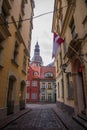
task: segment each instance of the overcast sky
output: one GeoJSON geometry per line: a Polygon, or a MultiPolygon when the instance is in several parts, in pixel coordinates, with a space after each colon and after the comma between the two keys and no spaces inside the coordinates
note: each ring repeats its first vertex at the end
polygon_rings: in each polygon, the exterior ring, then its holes
{"type": "MultiPolygon", "coordinates": [[[[32,58],[34,54],[34,50],[36,42],[38,41],[38,43],[40,47],[40,56],[42,57],[44,64],[45,65],[46,65],[52,62],[53,61],[52,56],[53,39],[52,27],[53,13],[49,13],[49,14],[41,16],[41,17],[34,18],[33,21],[33,29],[32,33],[31,48],[31,58],[32,58]]],[[[45,13],[53,11],[54,7],[54,0],[33,0],[35,1],[34,16],[34,17],[39,15],[45,13]]]]}

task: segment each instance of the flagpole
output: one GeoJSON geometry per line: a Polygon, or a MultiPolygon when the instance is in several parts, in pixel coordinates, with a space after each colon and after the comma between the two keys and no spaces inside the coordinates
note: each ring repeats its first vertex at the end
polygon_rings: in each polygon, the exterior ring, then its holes
{"type": "Polygon", "coordinates": [[[80,57],[80,54],[70,45],[69,44],[69,48],[71,48],[79,58],[82,63],[82,60],[87,63],[87,62],[84,58],[80,57]]]}

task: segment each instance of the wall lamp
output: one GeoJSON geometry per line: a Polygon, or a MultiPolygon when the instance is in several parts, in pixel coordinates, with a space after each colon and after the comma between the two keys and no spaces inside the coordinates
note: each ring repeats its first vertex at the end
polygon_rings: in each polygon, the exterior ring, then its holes
{"type": "Polygon", "coordinates": [[[66,72],[66,70],[67,64],[62,64],[62,68],[63,72],[70,75],[71,76],[72,75],[76,75],[78,73],[66,72]]]}
{"type": "Polygon", "coordinates": [[[71,72],[66,72],[66,69],[67,65],[66,64],[62,64],[62,68],[63,72],[71,75],[71,72]]]}

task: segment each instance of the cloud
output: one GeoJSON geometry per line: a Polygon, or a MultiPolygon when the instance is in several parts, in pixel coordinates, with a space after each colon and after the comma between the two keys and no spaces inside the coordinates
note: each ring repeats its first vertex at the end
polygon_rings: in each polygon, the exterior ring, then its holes
{"type": "MultiPolygon", "coordinates": [[[[42,16],[35,19],[33,19],[33,29],[32,33],[31,48],[31,58],[33,57],[35,45],[37,41],[38,41],[40,48],[40,54],[43,60],[44,64],[49,64],[51,62],[52,58],[52,52],[53,40],[52,31],[51,33],[52,27],[52,22],[53,14],[49,14],[42,16]]],[[[34,16],[37,16],[44,13],[48,12],[53,11],[54,5],[54,0],[42,0],[44,1],[39,0],[35,0],[35,3],[34,16]],[[48,5],[50,6],[47,6],[48,5]]]]}

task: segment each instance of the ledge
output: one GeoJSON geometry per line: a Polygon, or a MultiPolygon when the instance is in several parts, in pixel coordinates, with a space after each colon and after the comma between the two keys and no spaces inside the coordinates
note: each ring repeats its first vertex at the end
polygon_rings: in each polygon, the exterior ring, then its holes
{"type": "Polygon", "coordinates": [[[13,59],[11,59],[12,63],[17,67],[19,66],[17,62],[13,59]]]}
{"type": "Polygon", "coordinates": [[[23,69],[22,68],[22,72],[26,75],[26,71],[23,69]]]}

